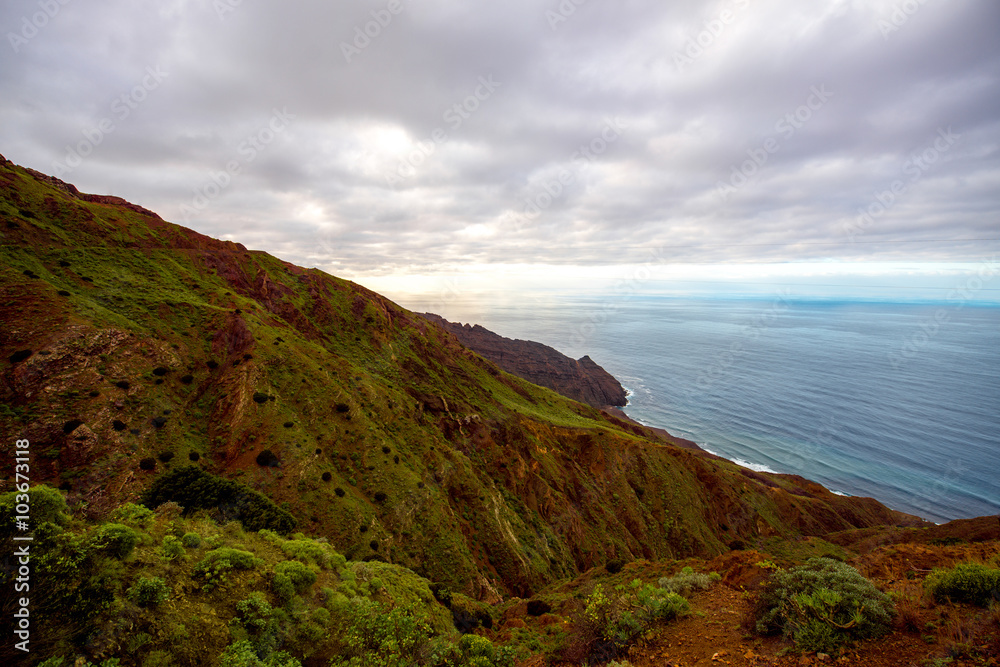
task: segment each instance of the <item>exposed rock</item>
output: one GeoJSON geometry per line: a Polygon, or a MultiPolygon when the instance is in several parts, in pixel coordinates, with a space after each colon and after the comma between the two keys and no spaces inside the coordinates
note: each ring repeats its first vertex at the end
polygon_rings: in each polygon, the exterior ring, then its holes
{"type": "Polygon", "coordinates": [[[434,314],[424,313],[423,317],[438,324],[457,337],[462,344],[496,364],[505,371],[539,385],[552,389],[569,398],[583,402],[598,408],[606,406],[623,406],[627,404],[626,392],[617,380],[588,356],[575,360],[546,345],[536,342],[505,338],[479,325],[452,323],[434,314]]]}

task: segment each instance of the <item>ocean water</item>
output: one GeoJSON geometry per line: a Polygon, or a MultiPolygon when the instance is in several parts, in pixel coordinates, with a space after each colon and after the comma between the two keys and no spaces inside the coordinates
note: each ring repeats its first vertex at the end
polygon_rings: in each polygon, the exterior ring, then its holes
{"type": "Polygon", "coordinates": [[[478,323],[507,337],[541,341],[575,358],[588,354],[620,380],[631,392],[627,413],[637,420],[694,440],[708,450],[757,470],[801,474],[839,493],[874,497],[891,507],[937,522],[1000,513],[1000,308],[947,303],[891,303],[832,301],[798,301],[783,297],[748,299],[653,297],[614,298],[560,295],[505,301],[452,299],[445,303],[401,302],[410,309],[435,311],[454,321],[478,323]]]}

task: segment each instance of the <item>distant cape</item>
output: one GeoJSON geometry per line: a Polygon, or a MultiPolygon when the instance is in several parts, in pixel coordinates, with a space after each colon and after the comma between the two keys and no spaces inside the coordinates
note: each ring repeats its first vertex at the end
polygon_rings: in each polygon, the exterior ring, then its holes
{"type": "Polygon", "coordinates": [[[440,325],[455,336],[462,344],[495,364],[505,371],[541,386],[549,388],[567,397],[600,409],[610,406],[619,407],[627,405],[627,394],[620,382],[588,356],[575,360],[546,345],[537,342],[505,338],[481,326],[449,322],[436,314],[424,313],[423,317],[440,325]]]}

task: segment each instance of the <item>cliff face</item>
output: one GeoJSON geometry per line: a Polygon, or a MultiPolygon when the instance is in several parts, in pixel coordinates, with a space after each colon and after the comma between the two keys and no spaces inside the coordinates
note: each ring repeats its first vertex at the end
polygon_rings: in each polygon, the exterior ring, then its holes
{"type": "Polygon", "coordinates": [[[623,406],[627,404],[626,392],[617,380],[588,356],[575,360],[542,343],[506,338],[477,325],[453,323],[437,315],[425,313],[424,317],[440,325],[457,337],[462,344],[496,364],[505,371],[534,383],[551,389],[567,397],[598,408],[609,406],[623,406]]]}

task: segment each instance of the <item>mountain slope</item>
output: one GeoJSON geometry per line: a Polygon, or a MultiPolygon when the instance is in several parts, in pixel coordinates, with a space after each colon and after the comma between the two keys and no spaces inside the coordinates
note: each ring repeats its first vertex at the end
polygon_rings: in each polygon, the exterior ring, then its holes
{"type": "MultiPolygon", "coordinates": [[[[720,554],[730,543],[774,535],[811,535],[913,520],[866,498],[841,498],[803,479],[753,473],[723,460],[666,445],[650,433],[512,376],[465,348],[447,331],[356,284],[186,229],[121,200],[89,195],[4,161],[0,165],[0,354],[0,438],[32,442],[32,480],[60,486],[95,518],[138,496],[161,473],[191,463],[260,491],[295,515],[300,531],[326,538],[351,560],[382,558],[485,601],[527,592],[605,561],[720,554]]],[[[5,449],[3,471],[8,489],[13,465],[5,449]]]]}

